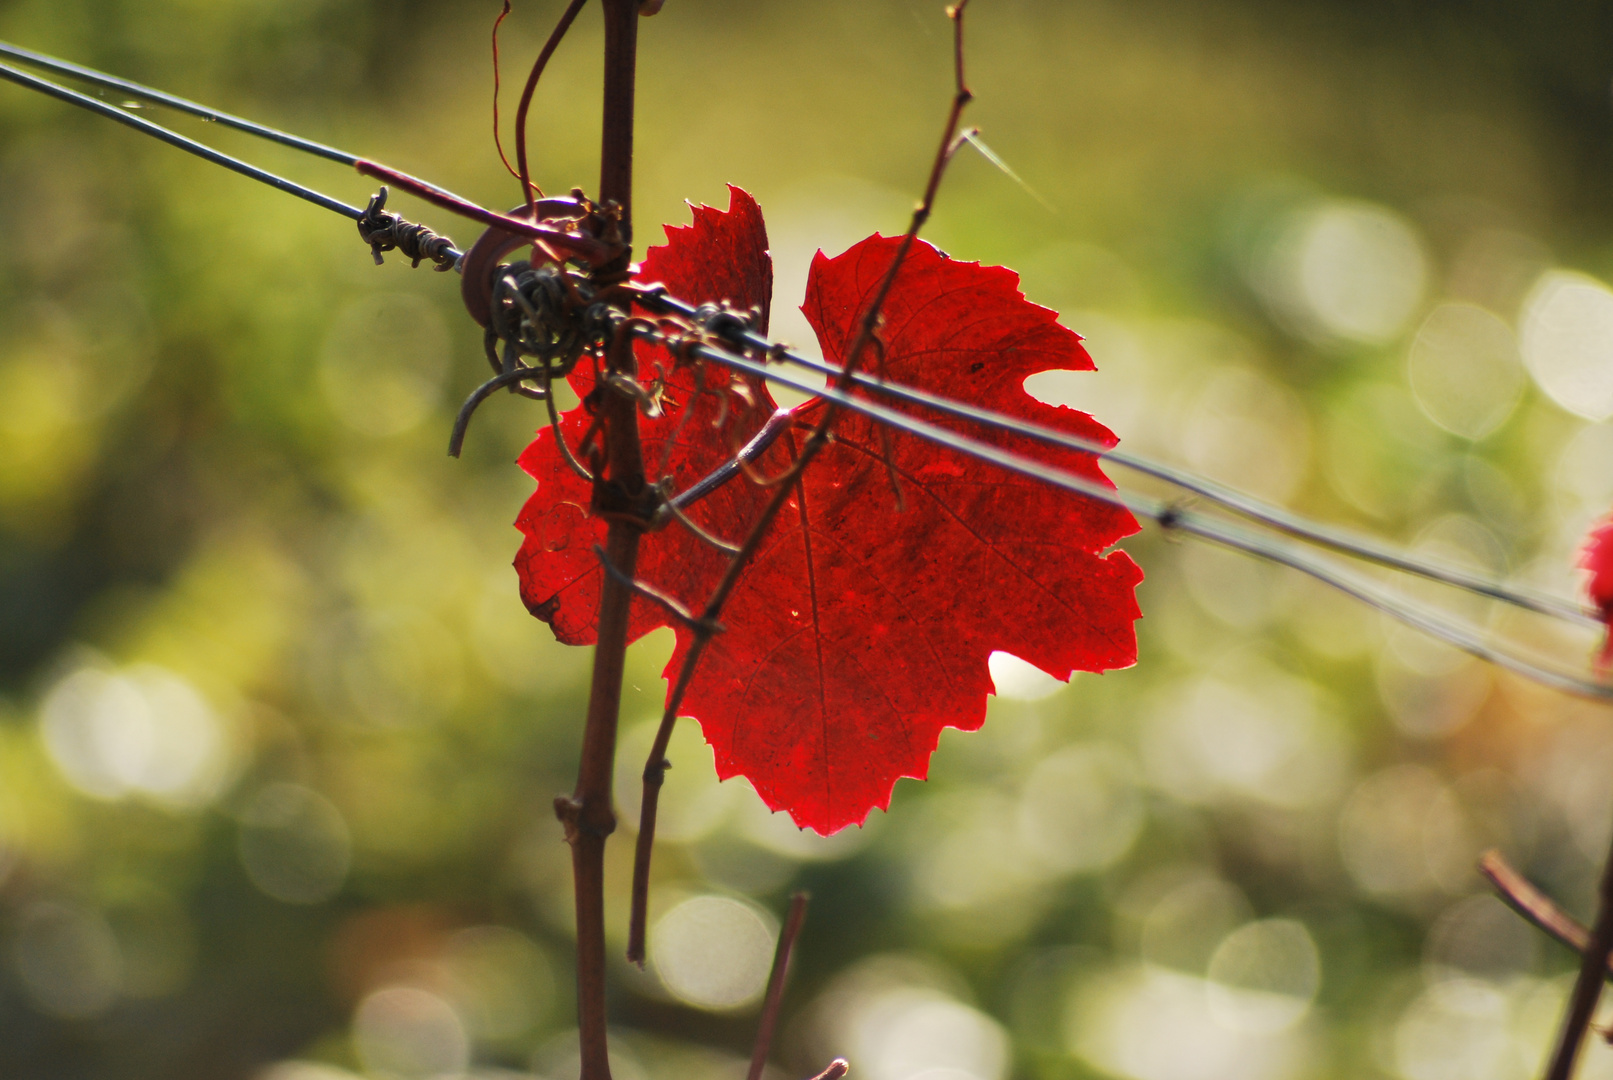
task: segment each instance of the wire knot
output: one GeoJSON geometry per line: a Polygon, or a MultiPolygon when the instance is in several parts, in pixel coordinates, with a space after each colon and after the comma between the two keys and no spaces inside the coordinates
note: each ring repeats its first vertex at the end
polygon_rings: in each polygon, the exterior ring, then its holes
{"type": "Polygon", "coordinates": [[[411,260],[412,266],[417,267],[424,260],[433,261],[436,271],[445,272],[454,268],[457,262],[453,241],[436,233],[426,226],[409,222],[397,214],[384,210],[389,190],[383,185],[370,200],[362,217],[357,220],[357,227],[362,240],[371,247],[376,266],[383,265],[382,252],[396,250],[411,260]]]}
{"type": "Polygon", "coordinates": [[[742,312],[725,302],[721,304],[706,303],[697,307],[693,318],[705,333],[730,344],[746,346],[746,337],[754,332],[761,312],[756,307],[742,312]]]}

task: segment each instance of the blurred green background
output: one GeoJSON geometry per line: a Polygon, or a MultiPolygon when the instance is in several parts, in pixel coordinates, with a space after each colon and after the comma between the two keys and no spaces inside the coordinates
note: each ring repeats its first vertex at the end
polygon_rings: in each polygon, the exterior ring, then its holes
{"type": "MultiPolygon", "coordinates": [[[[501,396],[481,410],[461,462],[442,453],[454,407],[482,376],[479,341],[450,278],[370,259],[350,223],[12,86],[0,86],[0,998],[0,1075],[13,1078],[574,1077],[567,856],[549,800],[571,786],[589,653],[557,646],[516,598],[513,518],[531,486],[512,462],[540,419],[529,405],[501,396]]],[[[1138,667],[1061,687],[1005,658],[986,730],[943,737],[929,783],[906,781],[868,827],[822,841],[766,815],[743,782],[719,785],[692,724],[675,742],[656,872],[651,972],[612,970],[620,1080],[740,1076],[778,915],[795,887],[815,895],[776,1056],[784,1080],[844,1054],[866,1080],[1298,1080],[1311,1077],[1508,1080],[1538,1069],[1570,961],[1486,897],[1472,862],[1494,844],[1583,917],[1613,818],[1613,728],[1605,711],[1536,689],[1426,641],[1286,572],[1148,532],[1125,545],[1146,569],[1138,667]]],[[[1090,410],[1136,448],[1312,513],[1572,596],[1579,538],[1613,502],[1613,10],[1604,4],[976,0],[970,11],[971,122],[1024,185],[967,149],[955,162],[928,235],[956,257],[1015,266],[1028,293],[1086,336],[1100,373],[1033,379],[1038,395],[1090,410]]],[[[762,201],[778,266],[775,331],[809,344],[798,304],[810,253],[904,226],[950,93],[948,23],[929,0],[671,0],[643,26],[636,210],[641,245],[736,182],[762,201]]],[[[377,157],[496,206],[516,199],[491,147],[490,0],[2,0],[0,36],[377,157]]],[[[560,190],[596,179],[599,15],[590,9],[558,55],[533,110],[538,178],[560,190]]],[[[663,630],[632,650],[620,776],[639,770],[671,640],[663,630]]],[[[159,113],[176,127],[359,204],[372,189],[352,173],[159,113]]],[[[516,82],[561,5],[519,0],[505,30],[506,84],[516,82]]],[[[1480,605],[1463,612],[1563,659],[1586,656],[1594,641],[1508,620],[1480,605]]],[[[634,791],[610,866],[612,955],[620,956],[634,791]]],[[[470,243],[475,229],[400,197],[394,206],[470,243]]],[[[1582,1075],[1613,1076],[1613,1051],[1597,1042],[1582,1075]]]]}

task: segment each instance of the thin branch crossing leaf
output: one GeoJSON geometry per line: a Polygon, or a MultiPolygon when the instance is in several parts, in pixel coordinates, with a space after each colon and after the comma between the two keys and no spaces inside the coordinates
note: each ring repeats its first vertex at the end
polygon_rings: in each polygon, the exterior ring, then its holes
{"type": "MultiPolygon", "coordinates": [[[[721,777],[746,776],[769,807],[825,834],[863,821],[870,809],[887,807],[897,778],[924,777],[942,728],[977,729],[984,720],[992,651],[1012,652],[1060,679],[1134,664],[1137,565],[1111,545],[1138,530],[1134,518],[1120,508],[1054,490],[844,413],[831,444],[812,464],[732,596],[681,709],[700,720],[721,777]]],[[[1025,301],[1013,271],[956,261],[923,242],[913,245],[884,307],[879,346],[863,365],[869,372],[1113,445],[1114,435],[1086,414],[1038,402],[1022,389],[1026,377],[1047,370],[1094,370],[1078,336],[1056,322],[1056,313],[1025,301]]],[[[587,516],[588,487],[565,468],[545,431],[520,459],[540,485],[517,521],[526,538],[516,562],[527,606],[569,643],[590,642],[601,570],[591,549],[604,524],[587,516]]],[[[668,230],[668,245],[649,251],[640,280],[661,282],[686,301],[766,306],[771,275],[760,213],[748,195],[733,188],[728,213],[697,207],[692,227],[668,230]]],[[[747,414],[709,392],[694,396],[695,374],[645,350],[640,366],[663,363],[670,377],[667,416],[644,423],[647,463],[663,459],[679,490],[718,466],[772,409],[764,387],[749,388],[760,407],[747,414]]],[[[900,240],[874,235],[834,259],[819,254],[812,264],[804,307],[826,359],[838,365],[900,240]]],[[[698,610],[721,574],[727,558],[675,525],[645,539],[637,577],[698,610]]],[[[689,509],[698,524],[732,540],[744,535],[768,498],[768,491],[740,477],[689,509]]],[[[1095,457],[975,428],[968,433],[1106,483],[1095,457]]],[[[776,474],[787,465],[800,436],[791,432],[762,458],[759,469],[776,474]]],[[[669,621],[660,607],[638,599],[632,624],[635,637],[669,621]]],[[[591,422],[581,407],[565,415],[562,431],[580,440],[591,422]]],[[[682,626],[667,674],[674,675],[695,635],[682,626]]],[[[592,377],[582,372],[573,384],[584,393],[592,377]]]]}

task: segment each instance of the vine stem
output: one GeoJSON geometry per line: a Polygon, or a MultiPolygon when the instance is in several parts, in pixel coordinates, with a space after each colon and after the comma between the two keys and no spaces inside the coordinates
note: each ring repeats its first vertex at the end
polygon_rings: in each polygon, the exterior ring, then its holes
{"type": "Polygon", "coordinates": [[[1609,958],[1613,955],[1613,848],[1610,849],[1599,886],[1599,910],[1582,957],[1582,961],[1563,1024],[1546,1076],[1546,1080],[1570,1080],[1577,1055],[1595,1010],[1608,969],[1609,958]]]}
{"type": "MultiPolygon", "coordinates": [[[[572,0],[546,41],[528,76],[519,100],[515,121],[515,148],[518,168],[517,177],[522,185],[523,197],[527,205],[528,216],[536,219],[535,197],[542,193],[531,180],[527,149],[527,125],[530,106],[538,83],[551,57],[587,0],[572,0]]],[[[631,162],[631,144],[629,140],[628,153],[631,162]]],[[[629,135],[631,126],[631,111],[629,111],[629,135]]]]}
{"type": "Polygon", "coordinates": [[[806,892],[797,892],[792,896],[787,916],[778,940],[746,1080],[761,1080],[777,1025],[793,946],[800,932],[805,916],[809,898],[806,892]]]}
{"type": "Polygon", "coordinates": [[[1527,921],[1576,953],[1583,954],[1590,944],[1591,932],[1566,912],[1510,865],[1499,851],[1493,849],[1483,854],[1478,867],[1481,874],[1490,881],[1503,901],[1527,921]]]}
{"type": "MultiPolygon", "coordinates": [[[[581,1080],[610,1080],[607,1034],[604,910],[604,855],[606,842],[616,823],[612,802],[612,777],[633,589],[621,579],[607,574],[602,583],[593,671],[578,781],[572,796],[556,798],[556,810],[572,849],[577,943],[576,960],[581,1080]]],[[[619,206],[623,239],[629,236],[633,148],[633,101],[636,65],[638,0],[603,0],[605,22],[604,75],[600,201],[619,206]]],[[[603,473],[596,467],[595,503],[637,499],[644,490],[644,469],[636,403],[624,394],[606,393],[600,406],[605,462],[603,473]]],[[[643,523],[626,514],[607,514],[606,558],[629,582],[634,574],[643,523]]],[[[630,377],[636,374],[632,336],[618,333],[607,350],[607,371],[630,377]]]]}
{"type": "MultiPolygon", "coordinates": [[[[691,632],[694,636],[671,690],[642,776],[643,789],[639,831],[636,841],[627,958],[642,966],[646,952],[648,886],[660,789],[670,763],[665,757],[677,716],[699,662],[711,640],[728,599],[780,513],[797,490],[802,473],[828,442],[841,407],[831,399],[787,470],[774,481],[775,492],[734,555],[691,632]]],[[[881,322],[882,309],[914,240],[930,215],[945,168],[959,145],[958,128],[963,110],[974,97],[965,80],[963,12],[969,0],[961,0],[945,10],[954,27],[955,92],[921,201],[915,208],[907,230],[864,313],[859,330],[844,358],[842,386],[852,386],[865,352],[873,344],[881,322]]],[[[797,505],[803,519],[807,512],[803,498],[797,505]]]]}

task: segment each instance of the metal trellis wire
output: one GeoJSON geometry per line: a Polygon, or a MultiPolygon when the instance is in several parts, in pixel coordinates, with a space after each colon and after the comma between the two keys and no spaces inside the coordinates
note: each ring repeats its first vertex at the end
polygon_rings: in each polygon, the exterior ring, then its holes
{"type": "MultiPolygon", "coordinates": [[[[1551,620],[1584,627],[1602,624],[1597,613],[1568,600],[1421,557],[1365,536],[1320,524],[1183,469],[1024,420],[863,373],[848,378],[839,366],[803,355],[755,332],[743,315],[710,305],[696,307],[655,288],[637,288],[632,302],[647,313],[698,332],[698,340],[622,314],[595,314],[593,334],[612,333],[623,320],[632,335],[732,371],[786,386],[925,441],[1080,496],[1115,504],[1172,532],[1183,533],[1298,570],[1418,630],[1546,686],[1593,699],[1613,700],[1613,684],[1494,642],[1488,631],[1351,568],[1317,548],[1482,596],[1551,620]],[[944,427],[877,399],[1099,457],[1182,490],[1262,528],[1183,506],[1180,501],[1115,487],[944,427]],[[822,387],[805,373],[835,380],[822,387]]],[[[464,269],[461,253],[432,231],[383,213],[384,191],[364,210],[244,162],[123,109],[1,63],[0,77],[116,121],[204,159],[361,223],[361,232],[377,254],[394,246],[446,268],[464,269]]],[[[0,56],[187,113],[386,178],[397,176],[354,155],[78,65],[0,42],[0,56]]],[[[679,512],[744,472],[795,420],[795,410],[781,410],[726,464],[682,492],[662,493],[667,515],[679,512]]],[[[472,409],[495,390],[534,381],[552,409],[547,367],[506,369],[469,400],[455,426],[454,447],[462,437],[472,409]]],[[[426,184],[415,193],[435,194],[440,205],[537,236],[542,228],[497,215],[426,184]]]]}

